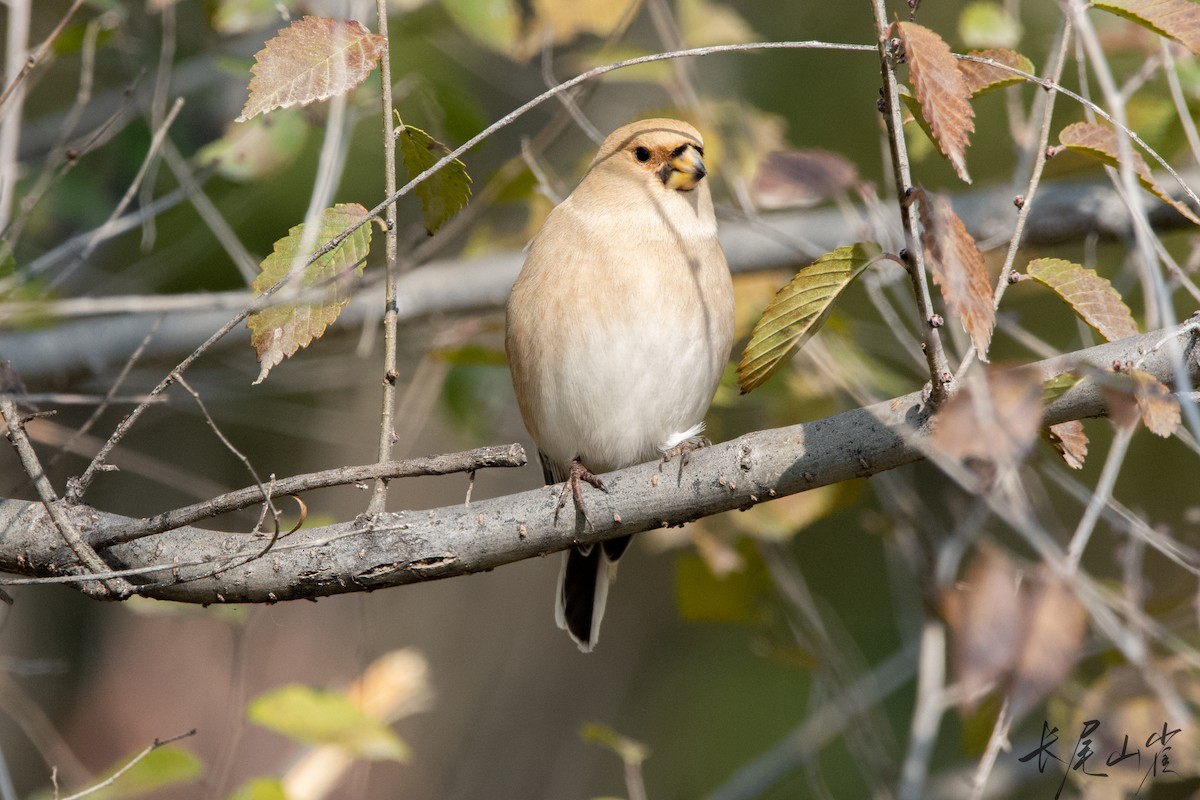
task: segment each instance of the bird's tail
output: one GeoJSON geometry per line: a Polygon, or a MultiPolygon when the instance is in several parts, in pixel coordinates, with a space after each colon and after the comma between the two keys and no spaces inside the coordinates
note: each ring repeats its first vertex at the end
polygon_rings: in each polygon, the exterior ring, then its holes
{"type": "Polygon", "coordinates": [[[616,576],[616,563],[628,544],[630,537],[626,536],[604,542],[597,546],[571,549],[565,553],[558,580],[555,614],[557,625],[569,633],[582,652],[590,652],[598,641],[600,625],[604,614],[609,586],[616,576]]]}

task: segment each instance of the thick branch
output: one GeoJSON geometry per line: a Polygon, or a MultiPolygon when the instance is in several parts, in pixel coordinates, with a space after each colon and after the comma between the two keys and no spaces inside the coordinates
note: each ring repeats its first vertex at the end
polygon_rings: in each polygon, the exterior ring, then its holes
{"type": "MultiPolygon", "coordinates": [[[[594,528],[566,517],[555,526],[556,491],[549,487],[464,505],[387,514],[298,532],[276,544],[266,557],[246,563],[245,558],[263,548],[264,538],[189,528],[100,549],[114,569],[165,565],[158,574],[138,576],[138,593],[157,598],[194,602],[270,602],[374,589],[478,572],[569,547],[682,522],[886,470],[924,458],[928,428],[920,393],[913,394],[809,423],[753,433],[695,453],[681,476],[677,464],[644,464],[605,475],[609,494],[589,493],[589,512],[594,528]],[[218,562],[238,565],[210,577],[218,562]]],[[[1175,368],[1170,352],[1181,353],[1192,381],[1200,381],[1200,348],[1195,323],[1167,331],[1158,331],[1041,362],[1036,366],[1048,377],[1085,362],[1101,369],[1133,361],[1162,381],[1172,382],[1175,368]]],[[[77,569],[70,554],[56,544],[53,527],[41,505],[11,500],[0,502],[0,569],[28,575],[59,576],[77,569]]],[[[1105,414],[1102,392],[1092,381],[1083,381],[1048,407],[1043,421],[1048,424],[1105,414]]],[[[86,508],[65,509],[90,543],[96,544],[128,521],[86,508]]]]}

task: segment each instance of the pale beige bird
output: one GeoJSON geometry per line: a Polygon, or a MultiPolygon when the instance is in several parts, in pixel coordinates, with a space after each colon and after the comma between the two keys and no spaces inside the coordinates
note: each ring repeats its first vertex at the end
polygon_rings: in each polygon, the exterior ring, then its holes
{"type": "MultiPolygon", "coordinates": [[[[547,484],[564,481],[562,501],[573,495],[579,512],[586,515],[580,481],[604,489],[598,474],[693,449],[703,443],[704,418],[729,357],[734,329],[734,302],[730,273],[721,247],[705,169],[701,136],[691,125],[671,119],[649,119],[620,127],[605,140],[576,189],[550,213],[531,246],[507,305],[506,349],[518,403],[525,423],[539,450],[547,484]]],[[[615,563],[628,545],[629,536],[567,551],[556,593],[556,620],[586,653],[596,644],[615,563]]]]}

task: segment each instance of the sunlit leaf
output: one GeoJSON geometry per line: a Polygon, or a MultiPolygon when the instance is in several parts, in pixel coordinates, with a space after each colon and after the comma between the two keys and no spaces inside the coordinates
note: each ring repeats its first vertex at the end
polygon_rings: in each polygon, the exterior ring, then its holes
{"type": "Polygon", "coordinates": [[[408,749],[383,722],[360,709],[343,694],[319,690],[299,684],[291,684],[261,694],[250,703],[246,714],[250,721],[305,744],[337,745],[363,759],[403,761],[408,759],[408,749]]]}
{"type": "Polygon", "coordinates": [[[214,165],[220,175],[232,181],[245,182],[272,176],[291,164],[304,147],[310,128],[300,112],[293,110],[282,110],[277,113],[252,119],[243,123],[233,123],[228,126],[221,138],[203,147],[195,156],[200,165],[214,165]]]}
{"type": "MultiPolygon", "coordinates": [[[[1059,135],[1060,143],[1067,149],[1090,157],[1112,167],[1119,167],[1119,149],[1115,132],[1109,127],[1093,123],[1078,122],[1067,126],[1059,135]]],[[[1170,197],[1154,179],[1142,155],[1135,149],[1131,149],[1133,165],[1140,184],[1148,191],[1173,207],[1192,222],[1200,225],[1200,218],[1186,205],[1170,197]]]]}
{"type": "Polygon", "coordinates": [[[235,792],[230,795],[229,800],[288,800],[282,782],[276,778],[261,777],[252,779],[238,788],[235,792]]]}
{"type": "Polygon", "coordinates": [[[409,647],[387,652],[374,660],[356,681],[347,689],[346,694],[350,702],[373,718],[388,722],[426,708],[431,697],[428,660],[418,651],[409,647]]]}
{"type": "Polygon", "coordinates": [[[1062,259],[1042,258],[1029,263],[1026,270],[1029,276],[1052,289],[1091,327],[1110,342],[1136,335],[1138,331],[1131,312],[1111,283],[1093,270],[1062,259]]]}
{"type": "Polygon", "coordinates": [[[979,0],[968,4],[959,15],[957,30],[960,38],[968,48],[1014,48],[1019,42],[1023,33],[1021,23],[1011,16],[1000,3],[989,0],[979,0]]]}
{"type": "Polygon", "coordinates": [[[1161,35],[1175,39],[1185,46],[1194,54],[1200,55],[1200,5],[1190,0],[1095,0],[1092,5],[1131,20],[1140,25],[1161,35]]]}
{"type": "Polygon", "coordinates": [[[897,22],[892,27],[902,40],[914,94],[935,141],[962,180],[970,182],[965,160],[970,134],[974,130],[973,115],[967,84],[949,47],[934,31],[912,22],[897,22]]]}
{"type": "Polygon", "coordinates": [[[1065,463],[1073,469],[1082,469],[1088,452],[1089,441],[1082,423],[1077,419],[1049,426],[1043,432],[1043,436],[1048,442],[1060,455],[1065,463]]]}
{"type": "Polygon", "coordinates": [[[920,203],[921,239],[933,280],[939,286],[945,302],[958,316],[981,358],[985,361],[995,322],[995,312],[992,286],[982,254],[963,223],[944,196],[926,193],[920,203]]]}
{"type": "MultiPolygon", "coordinates": [[[[1026,80],[1021,76],[997,66],[964,60],[958,60],[958,67],[966,82],[970,96],[975,97],[1008,86],[1022,83],[1026,80]]],[[[1034,66],[1028,58],[1012,50],[993,49],[969,52],[969,55],[988,59],[997,63],[1006,65],[1030,74],[1034,74],[1034,66]]]]}
{"type": "Polygon", "coordinates": [[[760,208],[773,209],[792,207],[809,207],[842,195],[859,183],[858,170],[852,162],[835,152],[817,149],[774,151],[761,162],[752,187],[760,208]]]}
{"type": "MultiPolygon", "coordinates": [[[[421,201],[427,233],[432,234],[467,203],[471,195],[471,180],[462,161],[456,158],[417,186],[415,190],[421,201]]],[[[406,124],[396,132],[405,166],[411,179],[433,166],[439,160],[450,152],[449,148],[434,139],[422,130],[406,124]]]]}
{"type": "Polygon", "coordinates": [[[309,17],[303,17],[282,30],[256,54],[246,103],[237,120],[243,121],[274,109],[308,104],[345,93],[360,84],[375,67],[386,43],[384,37],[370,32],[357,21],[309,17]]]}
{"type": "MultiPolygon", "coordinates": [[[[125,800],[141,797],[170,787],[192,782],[201,777],[204,771],[202,762],[188,750],[174,745],[166,745],[153,750],[135,763],[111,784],[103,787],[88,795],[89,800],[125,800]]],[[[110,776],[129,765],[134,760],[132,755],[117,762],[106,771],[105,776],[110,776]]]]}
{"type": "Polygon", "coordinates": [[[858,275],[879,257],[881,250],[877,244],[867,242],[840,247],[800,270],[792,280],[778,292],[755,327],[738,366],[738,381],[743,394],[759,386],[778,370],[788,357],[817,332],[830,312],[834,302],[858,275]]]}
{"type": "Polygon", "coordinates": [[[305,268],[304,264],[315,250],[367,215],[366,209],[356,204],[340,204],[331,209],[326,209],[317,220],[318,231],[313,240],[314,251],[299,252],[304,236],[304,224],[289,229],[288,236],[275,242],[274,251],[260,265],[260,273],[252,285],[258,294],[291,276],[293,269],[301,270],[292,280],[297,290],[310,289],[320,294],[317,300],[272,306],[250,315],[246,323],[252,334],[251,339],[260,363],[260,373],[255,383],[264,380],[271,368],[321,336],[349,301],[347,279],[362,273],[363,263],[370,248],[371,228],[369,224],[362,225],[336,248],[305,268]]]}

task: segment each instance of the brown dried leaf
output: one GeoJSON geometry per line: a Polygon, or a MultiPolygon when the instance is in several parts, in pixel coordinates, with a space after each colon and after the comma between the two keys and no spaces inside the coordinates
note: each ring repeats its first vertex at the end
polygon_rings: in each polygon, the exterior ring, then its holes
{"type": "MultiPolygon", "coordinates": [[[[958,60],[957,65],[965,80],[971,97],[1009,86],[1022,83],[1025,79],[1021,76],[997,66],[970,61],[958,60]]],[[[1024,56],[1012,50],[1004,49],[988,49],[970,52],[969,55],[988,59],[1032,74],[1034,69],[1032,62],[1024,56]]]]}
{"type": "Polygon", "coordinates": [[[1042,384],[1039,377],[1032,369],[989,369],[984,380],[976,380],[958,391],[934,416],[932,442],[938,450],[975,468],[986,482],[994,470],[1014,466],[1022,460],[1036,439],[1041,424],[1042,406],[1042,384]]]}
{"type": "Polygon", "coordinates": [[[1081,469],[1087,456],[1089,440],[1082,424],[1078,419],[1050,426],[1043,431],[1043,435],[1049,443],[1060,455],[1068,466],[1073,469],[1081,469]]]}
{"type": "Polygon", "coordinates": [[[1173,435],[1181,422],[1181,409],[1178,401],[1169,388],[1151,374],[1135,369],[1130,372],[1134,385],[1134,397],[1140,417],[1148,430],[1157,435],[1165,438],[1173,435]]]}
{"type": "Polygon", "coordinates": [[[963,690],[960,710],[968,715],[994,687],[1006,690],[1014,718],[1022,715],[1060,684],[1069,673],[1081,651],[1086,625],[1086,611],[1065,583],[1044,573],[1033,579],[1023,575],[1007,555],[993,547],[982,547],[967,569],[962,582],[941,597],[941,608],[952,636],[952,660],[956,678],[963,690]]]}
{"type": "Polygon", "coordinates": [[[973,115],[967,83],[949,46],[932,30],[911,22],[894,23],[893,30],[903,41],[913,89],[922,113],[941,151],[952,164],[960,178],[969,183],[971,179],[966,168],[965,157],[970,135],[974,131],[973,115]]]}
{"type": "Polygon", "coordinates": [[[939,286],[946,304],[959,316],[964,328],[970,336],[980,358],[985,360],[995,322],[992,286],[983,257],[961,219],[956,215],[947,199],[939,195],[924,193],[920,206],[922,230],[921,238],[933,279],[939,286]]]}
{"type": "MultiPolygon", "coordinates": [[[[1067,126],[1059,135],[1060,143],[1068,149],[1085,155],[1112,167],[1119,167],[1118,153],[1119,149],[1115,132],[1107,126],[1092,123],[1078,122],[1067,126]]],[[[1173,207],[1181,214],[1194,223],[1200,225],[1200,218],[1184,203],[1174,200],[1154,179],[1143,157],[1136,149],[1132,149],[1132,162],[1140,184],[1149,192],[1173,207]]]]}
{"type": "Polygon", "coordinates": [[[956,680],[962,689],[960,709],[968,714],[982,699],[1010,670],[1022,637],[1022,618],[1017,611],[1020,575],[1013,563],[1003,552],[992,547],[982,547],[970,564],[961,582],[940,597],[940,606],[952,637],[951,657],[956,680]]]}
{"type": "Polygon", "coordinates": [[[283,29],[256,54],[249,88],[249,96],[237,121],[244,121],[277,108],[305,105],[347,92],[362,82],[375,67],[385,44],[384,37],[371,33],[358,22],[306,16],[283,29]]]}
{"type": "Polygon", "coordinates": [[[1154,32],[1177,40],[1195,54],[1200,55],[1200,4],[1186,0],[1095,0],[1094,6],[1131,20],[1154,32]]]}
{"type": "Polygon", "coordinates": [[[1062,259],[1042,258],[1030,262],[1026,270],[1029,276],[1052,289],[1089,325],[1110,342],[1136,335],[1138,330],[1130,310],[1108,280],[1100,276],[1095,271],[1062,259]]]}
{"type": "Polygon", "coordinates": [[[835,152],[817,149],[772,152],[761,164],[754,179],[753,189],[761,209],[775,209],[793,207],[809,207],[841,195],[859,182],[858,170],[851,161],[835,152]]]}
{"type": "Polygon", "coordinates": [[[1087,623],[1086,610],[1065,582],[1052,576],[1048,571],[1043,571],[1037,580],[1022,585],[1019,615],[1023,622],[1024,639],[1007,685],[1011,714],[1018,719],[1058,686],[1069,674],[1081,652],[1087,623]]]}

